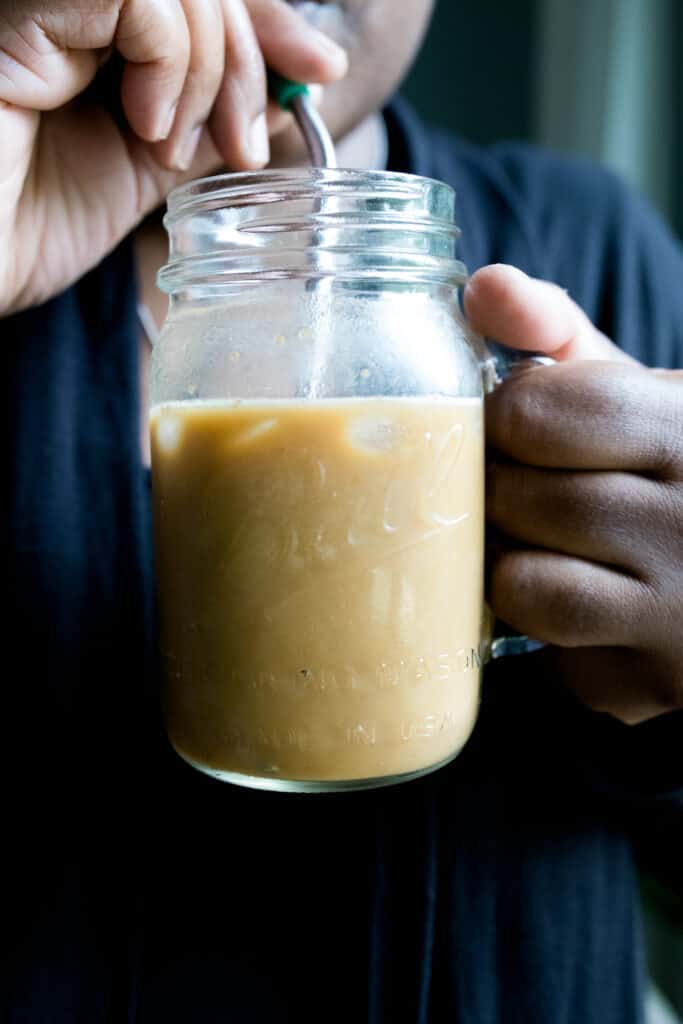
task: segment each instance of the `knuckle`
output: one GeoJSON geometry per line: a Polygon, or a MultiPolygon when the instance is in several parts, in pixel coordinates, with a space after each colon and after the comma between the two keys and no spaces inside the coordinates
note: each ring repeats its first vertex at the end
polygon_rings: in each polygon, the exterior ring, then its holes
{"type": "Polygon", "coordinates": [[[254,45],[230,46],[226,56],[225,64],[228,76],[237,83],[242,95],[245,99],[256,95],[265,107],[266,83],[266,71],[263,57],[255,41],[254,45]]]}
{"type": "Polygon", "coordinates": [[[222,70],[210,67],[195,66],[189,68],[185,81],[184,92],[198,104],[205,108],[204,121],[207,117],[220,86],[222,70]]]}
{"type": "Polygon", "coordinates": [[[257,107],[259,111],[265,110],[266,100],[266,79],[263,61],[259,59],[259,61],[252,61],[245,64],[238,76],[240,79],[243,93],[249,100],[252,106],[257,107]]]}
{"type": "Polygon", "coordinates": [[[168,85],[183,80],[187,70],[187,54],[179,52],[164,55],[154,62],[154,76],[158,84],[168,85]]]}
{"type": "Polygon", "coordinates": [[[229,121],[234,120],[238,123],[242,120],[241,114],[245,114],[251,118],[265,111],[267,106],[267,97],[265,71],[260,79],[256,76],[242,75],[235,68],[229,61],[219,90],[220,106],[224,117],[229,121]]]}
{"type": "Polygon", "coordinates": [[[579,538],[590,535],[597,541],[606,531],[615,537],[622,536],[630,529],[631,509],[624,506],[629,493],[616,487],[615,482],[608,477],[602,477],[596,473],[577,473],[562,481],[551,493],[551,513],[558,523],[562,524],[564,530],[579,538]]]}
{"type": "Polygon", "coordinates": [[[534,472],[525,468],[512,465],[493,465],[488,468],[486,481],[487,509],[491,517],[497,520],[503,528],[508,524],[523,522],[532,512],[538,502],[534,472]]]}
{"type": "Polygon", "coordinates": [[[222,39],[195,40],[191,48],[188,70],[188,76],[200,85],[212,84],[219,85],[225,69],[225,54],[222,39]]]}
{"type": "Polygon", "coordinates": [[[675,479],[680,479],[683,474],[683,389],[678,385],[673,395],[667,382],[666,392],[662,392],[658,406],[654,410],[651,441],[654,459],[656,460],[663,475],[675,479]]]}
{"type": "Polygon", "coordinates": [[[185,68],[189,63],[191,55],[191,40],[188,25],[182,8],[176,2],[168,4],[163,4],[155,9],[155,20],[153,25],[148,27],[147,31],[158,36],[162,24],[167,42],[168,60],[179,63],[185,68]]]}
{"type": "MultiPolygon", "coordinates": [[[[683,571],[683,483],[669,480],[651,480],[650,489],[636,510],[638,518],[636,524],[643,554],[640,560],[639,575],[645,584],[655,592],[667,581],[680,588],[683,571]]],[[[625,536],[630,524],[625,517],[620,524],[625,536]]]]}

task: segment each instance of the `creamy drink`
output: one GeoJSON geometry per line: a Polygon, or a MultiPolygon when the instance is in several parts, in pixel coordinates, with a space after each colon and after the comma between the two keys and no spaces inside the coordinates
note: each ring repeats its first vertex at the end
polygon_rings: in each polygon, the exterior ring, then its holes
{"type": "Polygon", "coordinates": [[[236,775],[305,782],[387,778],[434,767],[458,753],[472,730],[478,707],[483,558],[483,413],[480,399],[418,398],[171,402],[154,407],[151,420],[154,500],[166,725],[171,740],[180,755],[201,769],[229,778],[236,775]]]}

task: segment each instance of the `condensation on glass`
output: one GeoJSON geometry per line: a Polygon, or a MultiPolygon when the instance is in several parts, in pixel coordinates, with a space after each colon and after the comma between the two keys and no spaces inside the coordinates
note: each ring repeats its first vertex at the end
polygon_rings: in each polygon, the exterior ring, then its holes
{"type": "Polygon", "coordinates": [[[303,169],[226,176],[194,182],[171,193],[166,219],[171,256],[159,279],[170,298],[169,317],[153,354],[151,389],[154,515],[165,719],[170,741],[183,759],[214,777],[258,788],[297,791],[349,790],[401,782],[437,768],[455,757],[468,739],[477,716],[481,667],[486,647],[483,595],[483,433],[481,351],[463,321],[457,296],[466,272],[455,256],[454,192],[443,183],[403,174],[303,169]]]}

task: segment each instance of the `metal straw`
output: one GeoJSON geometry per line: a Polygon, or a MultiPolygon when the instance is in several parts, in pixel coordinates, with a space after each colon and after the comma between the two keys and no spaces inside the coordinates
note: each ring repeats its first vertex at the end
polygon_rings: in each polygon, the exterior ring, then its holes
{"type": "Polygon", "coordinates": [[[307,86],[287,79],[269,69],[268,74],[269,94],[283,109],[292,112],[306,143],[310,161],[313,166],[335,168],[337,164],[333,141],[329,132],[321,116],[312,102],[307,86]]]}

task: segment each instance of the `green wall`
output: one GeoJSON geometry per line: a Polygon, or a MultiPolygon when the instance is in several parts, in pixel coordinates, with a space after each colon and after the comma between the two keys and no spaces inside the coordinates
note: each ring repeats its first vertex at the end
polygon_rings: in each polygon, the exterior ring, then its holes
{"type": "Polygon", "coordinates": [[[428,120],[482,143],[508,138],[538,141],[606,162],[644,192],[680,235],[683,231],[683,0],[550,0],[438,0],[427,39],[402,91],[428,120]]]}
{"type": "Polygon", "coordinates": [[[533,124],[533,63],[535,48],[536,0],[517,0],[513,3],[500,0],[439,0],[423,49],[402,90],[427,119],[463,135],[476,142],[487,142],[503,138],[530,138],[533,124]]]}

